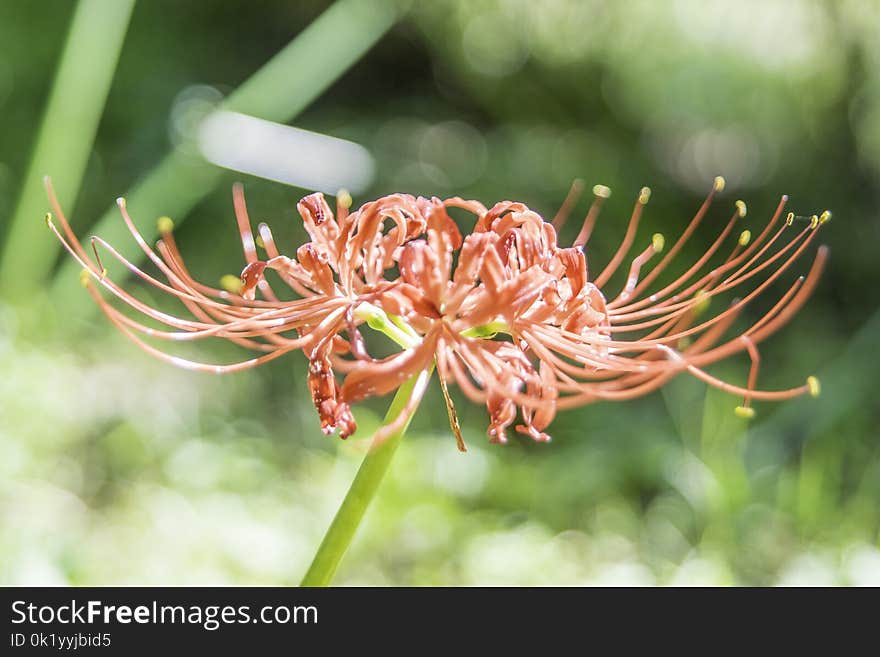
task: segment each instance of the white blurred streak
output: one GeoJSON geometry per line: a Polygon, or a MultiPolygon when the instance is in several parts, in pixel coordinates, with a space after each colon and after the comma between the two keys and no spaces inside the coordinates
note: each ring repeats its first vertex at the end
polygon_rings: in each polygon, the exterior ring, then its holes
{"type": "Polygon", "coordinates": [[[334,194],[342,187],[356,193],[367,187],[373,178],[375,168],[373,159],[365,148],[353,142],[268,121],[235,112],[219,111],[208,116],[200,126],[198,138],[199,149],[205,158],[218,166],[298,187],[334,194]]]}

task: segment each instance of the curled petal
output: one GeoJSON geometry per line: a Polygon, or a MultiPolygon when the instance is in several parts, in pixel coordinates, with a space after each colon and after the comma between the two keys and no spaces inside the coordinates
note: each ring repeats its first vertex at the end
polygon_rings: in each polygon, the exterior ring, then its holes
{"type": "Polygon", "coordinates": [[[361,363],[346,376],[340,391],[340,398],[348,403],[353,403],[372,396],[382,396],[397,388],[417,372],[428,368],[433,360],[438,338],[438,330],[433,330],[418,346],[377,362],[371,363],[361,363]]]}

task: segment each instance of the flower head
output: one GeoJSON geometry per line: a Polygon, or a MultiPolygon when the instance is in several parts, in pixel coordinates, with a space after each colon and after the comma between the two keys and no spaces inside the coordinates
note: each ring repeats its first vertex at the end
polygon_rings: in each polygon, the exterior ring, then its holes
{"type": "Polygon", "coordinates": [[[606,266],[593,276],[584,250],[609,189],[596,185],[595,198],[572,247],[560,247],[556,238],[581,187],[577,183],[552,223],[522,204],[506,201],[487,208],[477,201],[389,195],[350,211],[350,196],[339,194],[335,215],[321,194],[306,195],[297,206],[310,239],[292,257],[281,254],[267,225],[261,223],[255,239],[240,185],[233,189],[234,204],[246,263],[239,278],[225,278],[220,288],[199,283],[191,277],[175,244],[171,219],[159,219],[160,239],[153,250],[137,231],[122,199],[118,202],[123,220],[162,278],[144,272],[99,238],[90,238],[95,257],[89,256],[67,223],[49,186],[50,197],[60,228],[49,214],[49,226],[84,269],[86,287],[110,320],[146,352],[190,369],[222,373],[248,368],[300,349],[309,360],[309,386],[324,432],[347,437],[357,429],[349,405],[365,398],[387,394],[415,376],[421,376],[399,418],[382,429],[378,438],[397,429],[421,398],[429,372],[436,366],[459,447],[464,446],[446,384],[455,382],[466,397],[488,407],[490,440],[505,443],[510,426],[537,441],[550,440],[545,431],[559,410],[597,401],[630,399],[654,390],[685,371],[716,387],[744,397],[737,414],[752,417],[752,400],[779,400],[820,391],[813,376],[803,385],[782,391],[757,390],[759,344],[793,317],[814,289],[828,255],[821,246],[807,275],[797,278],[768,311],[746,329],[731,334],[730,328],[743,309],[771,286],[810,245],[831,213],[809,217],[802,228],[791,213],[781,222],[786,196],[757,238],[746,230],[731,238],[736,223],[746,215],[746,205],[738,200],[731,218],[703,255],[662,288],[651,284],[668,269],[706,215],[724,180],[719,177],[693,219],[652,269],[642,272],[666,247],[664,236],[655,234],[631,262],[623,287],[615,295],[606,288],[636,242],[638,225],[651,193],[647,187],[639,193],[622,243],[606,266]],[[253,358],[226,365],[201,364],[171,355],[146,340],[188,341],[212,337],[226,339],[259,353],[253,358]],[[98,248],[122,263],[131,273],[180,301],[186,316],[171,315],[141,302],[105,275],[98,248]],[[745,387],[721,380],[706,372],[706,366],[739,353],[746,353],[752,364],[745,387]],[[372,356],[362,333],[366,326],[384,333],[402,348],[384,359],[372,356]],[[99,286],[138,313],[165,326],[161,329],[146,325],[105,300],[99,286]],[[714,315],[705,312],[713,297],[740,289],[743,295],[714,315]],[[472,230],[464,236],[448,212],[453,209],[474,215],[472,230]],[[279,296],[266,274],[272,270],[294,298],[279,296]]]}

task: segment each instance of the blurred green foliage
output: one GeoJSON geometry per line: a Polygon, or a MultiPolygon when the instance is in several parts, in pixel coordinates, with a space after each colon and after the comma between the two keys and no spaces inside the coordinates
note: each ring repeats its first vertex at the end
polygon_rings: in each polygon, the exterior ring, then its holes
{"type": "MultiPolygon", "coordinates": [[[[376,156],[379,172],[368,198],[395,191],[521,201],[552,216],[575,176],[614,189],[587,253],[592,262],[606,262],[622,235],[631,202],[645,183],[654,189],[644,231],[676,235],[693,213],[715,174],[726,175],[728,189],[682,259],[705,249],[739,197],[749,202],[748,227],[759,227],[785,192],[795,213],[835,212],[824,238],[832,247],[831,265],[809,306],[764,348],[761,381],[768,388],[791,386],[813,373],[823,379],[823,397],[760,406],[750,427],[731,413],[738,401],[683,377],[648,398],[625,404],[599,404],[564,413],[554,422],[552,444],[487,445],[485,411],[456,396],[470,452],[457,453],[439,391],[432,388],[336,581],[345,584],[880,584],[880,412],[872,379],[879,365],[878,198],[880,176],[880,5],[869,0],[756,2],[442,1],[413,4],[392,31],[294,121],[297,126],[360,142],[376,156]]],[[[218,378],[184,372],[150,360],[99,318],[61,313],[59,307],[91,303],[74,277],[55,282],[66,303],[42,292],[0,308],[0,582],[97,584],[294,583],[300,579],[353,475],[387,399],[359,406],[360,433],[345,443],[321,435],[305,387],[306,362],[297,355],[245,373],[218,378]]],[[[195,87],[226,97],[326,8],[322,2],[190,3],[153,0],[136,5],[76,205],[68,209],[82,232],[180,142],[174,107],[195,87]]],[[[0,2],[0,240],[5,238],[75,3],[0,2]]],[[[191,210],[177,237],[193,271],[209,282],[242,266],[228,188],[239,177],[223,171],[221,184],[191,210]]],[[[281,244],[296,245],[304,236],[293,205],[305,191],[244,177],[252,217],[270,222],[281,244]]],[[[747,361],[717,365],[715,373],[742,380],[747,361]]],[[[233,358],[231,347],[200,346],[204,359],[233,358]]]]}

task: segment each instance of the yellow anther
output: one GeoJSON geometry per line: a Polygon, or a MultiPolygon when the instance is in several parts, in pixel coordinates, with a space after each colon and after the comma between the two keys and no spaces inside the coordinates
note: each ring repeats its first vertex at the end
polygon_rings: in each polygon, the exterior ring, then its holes
{"type": "Polygon", "coordinates": [[[829,210],[825,210],[819,217],[819,223],[820,225],[826,223],[831,220],[832,216],[832,214],[829,210]]]}
{"type": "Polygon", "coordinates": [[[265,249],[265,245],[264,241],[261,236],[257,235],[255,239],[255,243],[259,248],[264,249],[265,249]]]}
{"type": "MultiPolygon", "coordinates": [[[[90,271],[91,270],[83,268],[80,273],[80,282],[83,287],[87,287],[91,283],[91,279],[94,273],[90,271]]],[[[106,267],[100,273],[100,277],[102,280],[106,277],[107,273],[106,267]]]]}
{"type": "Polygon", "coordinates": [[[221,277],[220,282],[221,287],[228,292],[234,294],[240,294],[243,284],[240,277],[230,274],[226,274],[221,277]]]}
{"type": "Polygon", "coordinates": [[[714,178],[713,187],[714,191],[719,192],[723,191],[725,187],[725,180],[722,176],[718,176],[714,178]]]}
{"type": "Polygon", "coordinates": [[[738,241],[739,245],[744,247],[748,245],[750,241],[751,237],[751,233],[749,229],[742,231],[738,241]]]}
{"type": "Polygon", "coordinates": [[[162,216],[157,219],[157,226],[159,233],[164,235],[172,232],[174,228],[174,224],[171,218],[167,216],[162,216]]]}
{"type": "Polygon", "coordinates": [[[741,418],[748,419],[753,419],[755,416],[755,411],[752,407],[742,406],[737,406],[734,411],[737,416],[741,418]]]}
{"type": "Polygon", "coordinates": [[[821,393],[821,386],[820,382],[818,378],[814,376],[809,376],[807,379],[807,384],[809,391],[810,396],[814,398],[818,397],[821,393]]]}
{"type": "Polygon", "coordinates": [[[735,203],[739,217],[742,218],[746,216],[747,212],[747,207],[744,201],[738,199],[735,203]]]}
{"type": "Polygon", "coordinates": [[[795,216],[793,212],[789,212],[786,218],[786,225],[790,226],[793,225],[794,220],[795,216]]]}
{"type": "Polygon", "coordinates": [[[651,189],[645,185],[640,191],[638,199],[638,202],[643,205],[647,204],[650,198],[651,194],[651,189]]]}
{"type": "Polygon", "coordinates": [[[52,220],[53,218],[51,213],[47,212],[45,215],[45,221],[47,225],[47,226],[51,227],[52,220]]]}
{"type": "Polygon", "coordinates": [[[655,253],[659,253],[663,251],[665,244],[665,239],[662,233],[655,233],[652,237],[652,246],[655,253]]]}
{"type": "Polygon", "coordinates": [[[811,229],[813,229],[817,228],[819,224],[819,220],[818,216],[814,214],[810,218],[810,223],[811,229]]]}
{"type": "Polygon", "coordinates": [[[598,197],[606,199],[611,196],[611,192],[610,188],[604,185],[598,184],[593,187],[593,194],[598,197]]]}
{"type": "Polygon", "coordinates": [[[350,194],[346,189],[343,188],[338,190],[337,195],[337,201],[340,206],[346,209],[350,208],[353,202],[353,200],[350,194]]]}

